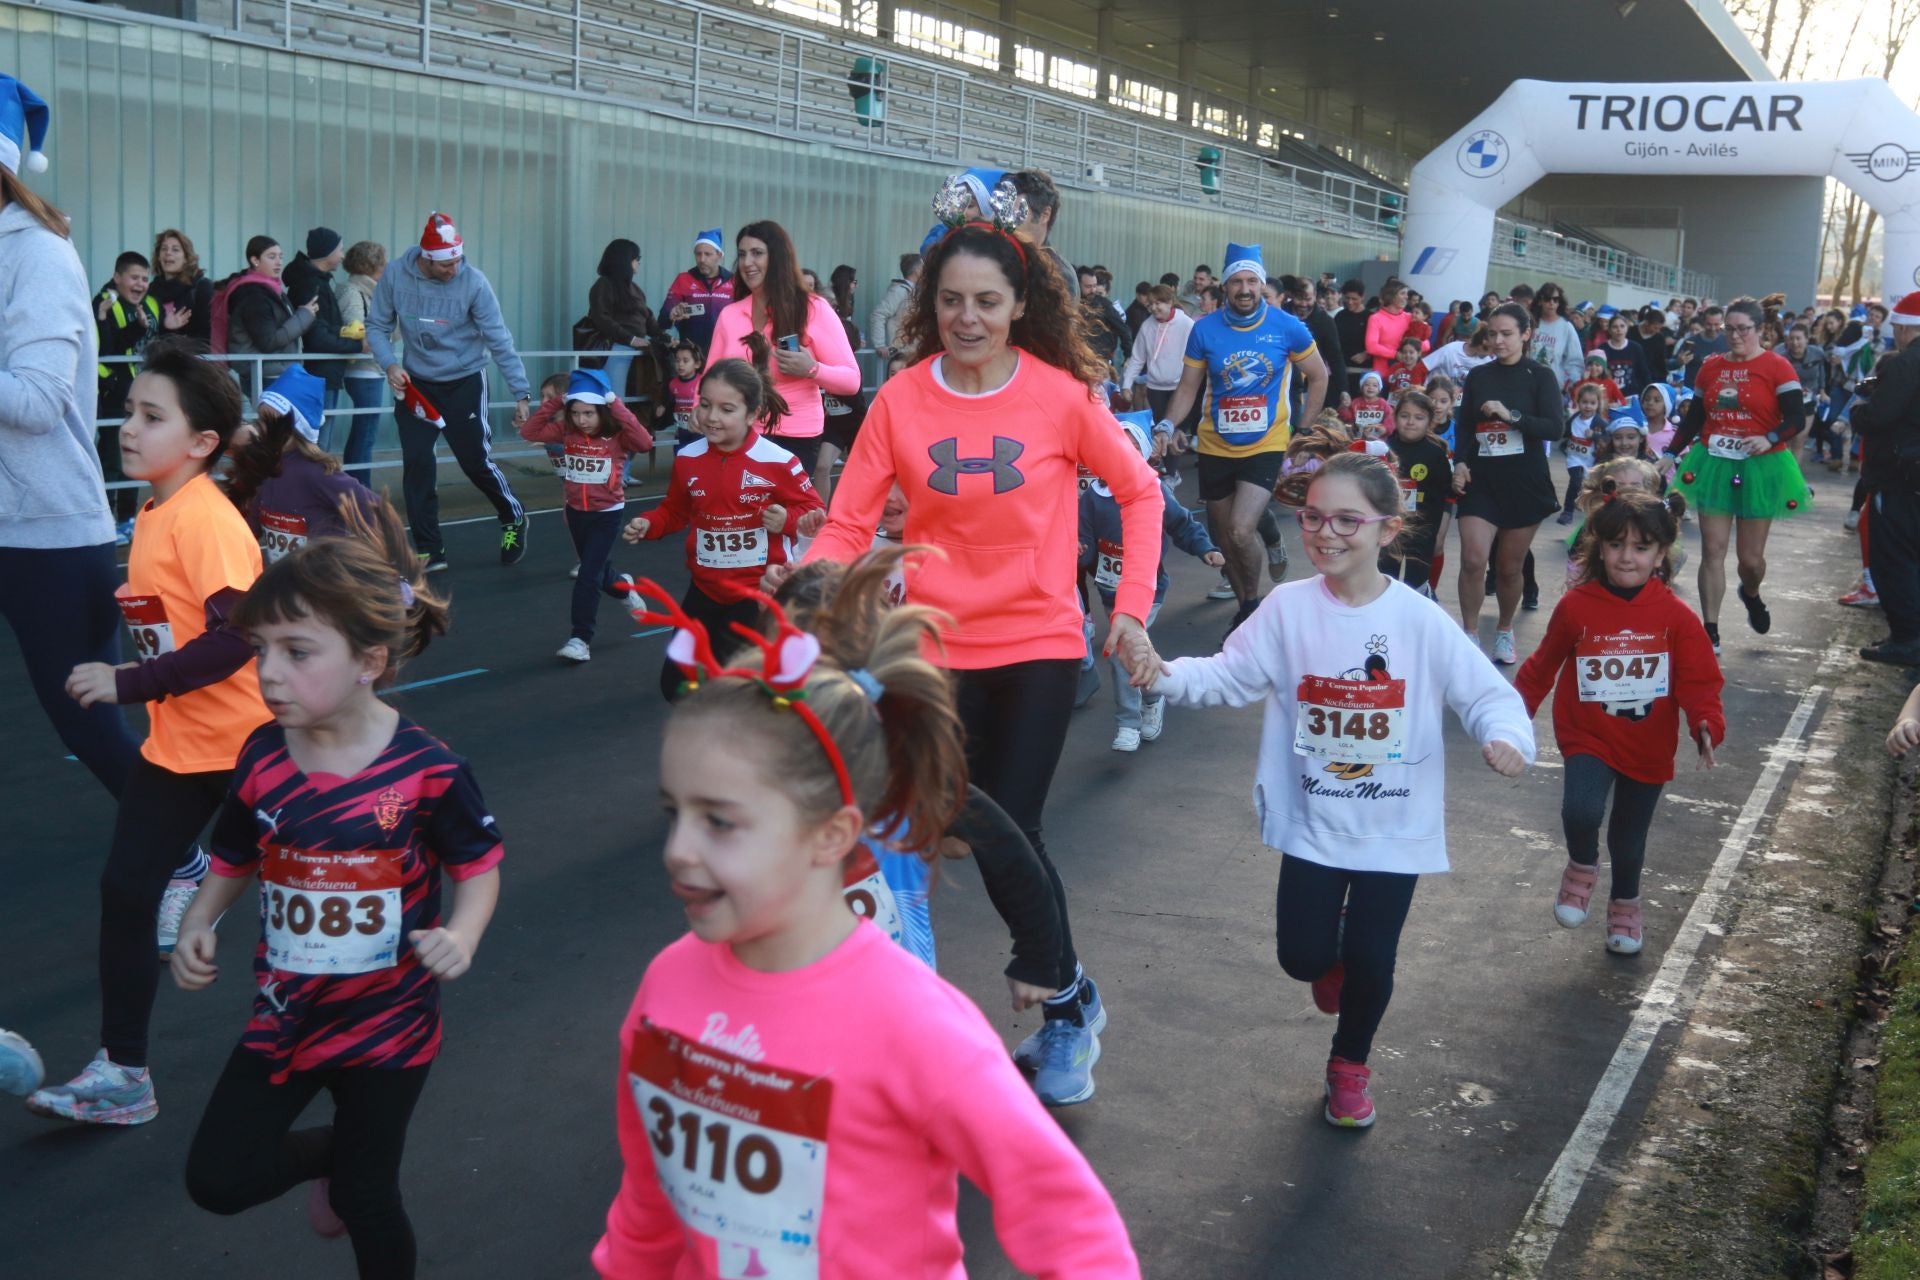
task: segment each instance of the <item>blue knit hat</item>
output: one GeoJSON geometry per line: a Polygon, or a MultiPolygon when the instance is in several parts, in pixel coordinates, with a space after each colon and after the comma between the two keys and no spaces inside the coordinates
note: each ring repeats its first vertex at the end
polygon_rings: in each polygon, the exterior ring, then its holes
{"type": "Polygon", "coordinates": [[[1630,426],[1644,434],[1647,430],[1647,422],[1643,411],[1637,402],[1632,402],[1614,408],[1609,412],[1608,429],[1609,433],[1625,426],[1630,426]]]}
{"type": "Polygon", "coordinates": [[[48,166],[43,150],[50,119],[48,104],[24,84],[10,76],[0,74],[0,166],[12,173],[45,171],[48,166]]]}
{"type": "Polygon", "coordinates": [[[605,405],[614,401],[614,394],[609,380],[602,371],[591,369],[577,369],[571,374],[564,399],[568,402],[581,402],[598,405],[605,405]]]}
{"type": "Polygon", "coordinates": [[[324,380],[305,370],[303,365],[293,364],[277,376],[260,397],[259,405],[291,420],[294,430],[309,442],[317,443],[324,414],[324,380]]]}
{"type": "Polygon", "coordinates": [[[1006,177],[1006,170],[975,167],[964,170],[959,176],[972,194],[982,216],[990,215],[992,209],[991,193],[1006,177]]]}
{"type": "Polygon", "coordinates": [[[1264,285],[1267,278],[1262,252],[1262,246],[1257,244],[1245,246],[1229,242],[1225,254],[1225,263],[1220,278],[1223,282],[1241,271],[1252,271],[1264,285]]]}
{"type": "Polygon", "coordinates": [[[1663,383],[1653,382],[1643,389],[1640,395],[1644,396],[1648,390],[1659,392],[1664,405],[1664,416],[1671,419],[1676,407],[1676,401],[1673,389],[1663,383]]]}
{"type": "Polygon", "coordinates": [[[714,228],[700,232],[696,236],[694,244],[697,249],[702,244],[709,245],[724,255],[725,249],[722,228],[714,228]]]}

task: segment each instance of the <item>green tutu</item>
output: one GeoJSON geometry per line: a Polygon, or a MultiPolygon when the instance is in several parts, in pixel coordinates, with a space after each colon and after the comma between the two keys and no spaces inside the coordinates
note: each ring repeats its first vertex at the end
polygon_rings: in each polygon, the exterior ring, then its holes
{"type": "Polygon", "coordinates": [[[1705,441],[1697,441],[1679,461],[1673,479],[1676,489],[1687,497],[1696,514],[1711,514],[1751,520],[1772,520],[1796,515],[1810,507],[1812,493],[1791,450],[1783,450],[1739,460],[1711,457],[1705,441]]]}

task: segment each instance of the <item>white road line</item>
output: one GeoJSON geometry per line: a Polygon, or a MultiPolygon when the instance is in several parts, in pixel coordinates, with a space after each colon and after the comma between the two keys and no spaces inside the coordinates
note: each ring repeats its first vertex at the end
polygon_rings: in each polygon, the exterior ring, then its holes
{"type": "Polygon", "coordinates": [[[1689,990],[1685,982],[1713,917],[1770,804],[1788,764],[1795,758],[1816,705],[1826,691],[1822,685],[1807,688],[1777,741],[1767,750],[1765,766],[1722,845],[1698,897],[1687,914],[1575,1130],[1536,1194],[1509,1249],[1507,1280],[1539,1280],[1569,1216],[1662,1025],[1684,1016],[1698,990],[1689,990]]]}

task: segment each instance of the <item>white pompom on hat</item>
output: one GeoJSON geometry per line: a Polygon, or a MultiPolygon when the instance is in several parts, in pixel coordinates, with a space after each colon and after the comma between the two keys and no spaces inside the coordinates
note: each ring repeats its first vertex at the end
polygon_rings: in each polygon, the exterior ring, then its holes
{"type": "Polygon", "coordinates": [[[0,166],[11,172],[44,172],[49,166],[43,151],[50,120],[48,104],[26,85],[11,76],[0,74],[0,166]]]}
{"type": "Polygon", "coordinates": [[[429,215],[420,243],[422,256],[432,261],[448,261],[462,257],[464,251],[463,240],[453,221],[442,213],[436,211],[429,215]]]}

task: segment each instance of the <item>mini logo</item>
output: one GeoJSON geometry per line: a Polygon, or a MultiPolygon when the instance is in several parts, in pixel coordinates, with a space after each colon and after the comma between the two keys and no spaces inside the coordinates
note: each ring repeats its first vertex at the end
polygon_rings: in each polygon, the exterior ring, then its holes
{"type": "Polygon", "coordinates": [[[405,796],[396,789],[390,787],[377,794],[374,807],[374,815],[379,826],[383,832],[392,832],[399,823],[407,803],[405,796]]]}
{"type": "Polygon", "coordinates": [[[1912,277],[1916,287],[1920,287],[1920,267],[1916,267],[1912,277]]]}
{"type": "Polygon", "coordinates": [[[1457,154],[1457,161],[1462,171],[1473,177],[1486,178],[1498,175],[1505,167],[1510,155],[1510,146],[1502,134],[1491,130],[1481,130],[1472,134],[1462,143],[1457,154]]]}
{"type": "Polygon", "coordinates": [[[1906,176],[1920,165],[1920,151],[1911,150],[1895,143],[1890,142],[1880,144],[1867,153],[1847,153],[1847,158],[1864,173],[1882,182],[1894,182],[1906,176]]]}
{"type": "Polygon", "coordinates": [[[1428,246],[1421,251],[1411,268],[1409,274],[1414,275],[1443,273],[1451,266],[1457,255],[1457,250],[1435,246],[1428,246]]]}
{"type": "Polygon", "coordinates": [[[741,489],[754,488],[777,488],[775,482],[752,472],[742,472],[741,489]]]}

